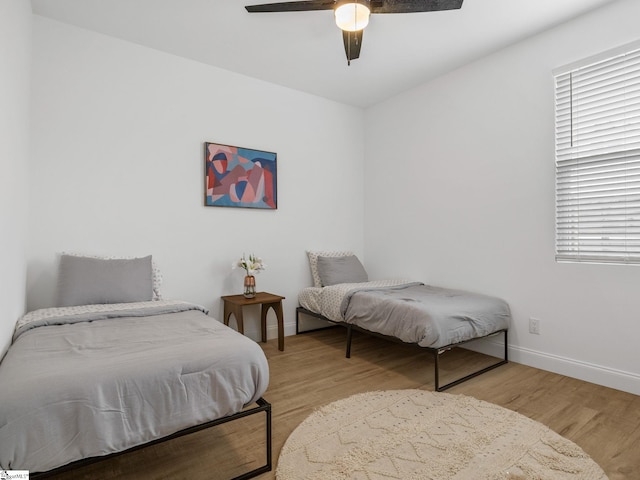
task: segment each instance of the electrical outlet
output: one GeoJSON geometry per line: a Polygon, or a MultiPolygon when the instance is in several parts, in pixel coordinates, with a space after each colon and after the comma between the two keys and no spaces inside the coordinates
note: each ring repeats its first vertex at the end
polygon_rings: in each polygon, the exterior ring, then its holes
{"type": "Polygon", "coordinates": [[[535,318],[529,318],[529,331],[531,334],[535,334],[539,335],[540,333],[540,320],[535,318]]]}

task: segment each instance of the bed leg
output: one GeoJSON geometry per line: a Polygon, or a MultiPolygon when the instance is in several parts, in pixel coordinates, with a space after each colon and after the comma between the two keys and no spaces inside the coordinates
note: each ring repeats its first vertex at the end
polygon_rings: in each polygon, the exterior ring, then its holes
{"type": "Polygon", "coordinates": [[[505,330],[504,333],[504,362],[507,363],[508,363],[508,330],[505,330]]]}
{"type": "Polygon", "coordinates": [[[272,414],[271,405],[263,399],[261,399],[264,403],[268,405],[268,409],[266,411],[266,471],[272,471],[272,414]]]}
{"type": "Polygon", "coordinates": [[[350,324],[348,325],[347,326],[347,339],[346,354],[346,358],[350,358],[351,354],[352,331],[352,327],[350,324]]]}
{"type": "Polygon", "coordinates": [[[299,308],[296,308],[296,335],[300,334],[299,333],[299,308]]]}
{"type": "Polygon", "coordinates": [[[440,391],[439,382],[439,359],[440,355],[439,351],[435,351],[434,354],[434,375],[435,391],[440,391]]]}

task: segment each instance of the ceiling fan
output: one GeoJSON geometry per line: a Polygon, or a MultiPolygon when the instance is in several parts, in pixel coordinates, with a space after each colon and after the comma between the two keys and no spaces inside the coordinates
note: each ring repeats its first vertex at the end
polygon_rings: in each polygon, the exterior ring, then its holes
{"type": "Polygon", "coordinates": [[[275,3],[245,6],[246,10],[251,13],[312,11],[319,10],[334,10],[336,23],[343,33],[343,39],[345,51],[349,66],[351,60],[359,58],[362,41],[363,31],[369,21],[370,14],[413,13],[460,9],[464,0],[302,0],[296,1],[275,3]]]}

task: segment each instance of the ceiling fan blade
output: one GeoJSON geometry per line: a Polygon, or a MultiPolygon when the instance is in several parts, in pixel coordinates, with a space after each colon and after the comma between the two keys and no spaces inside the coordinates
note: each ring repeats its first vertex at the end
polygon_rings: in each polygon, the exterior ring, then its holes
{"type": "Polygon", "coordinates": [[[349,66],[351,60],[359,58],[363,35],[363,30],[353,32],[347,31],[343,31],[343,40],[346,54],[349,66]]]}
{"type": "Polygon", "coordinates": [[[371,0],[371,14],[396,13],[405,13],[428,12],[446,10],[460,9],[464,0],[371,0]]]}
{"type": "Polygon", "coordinates": [[[260,12],[287,12],[304,11],[327,10],[332,10],[335,6],[335,0],[304,0],[302,1],[298,1],[275,3],[255,5],[245,6],[246,10],[251,13],[260,12]]]}

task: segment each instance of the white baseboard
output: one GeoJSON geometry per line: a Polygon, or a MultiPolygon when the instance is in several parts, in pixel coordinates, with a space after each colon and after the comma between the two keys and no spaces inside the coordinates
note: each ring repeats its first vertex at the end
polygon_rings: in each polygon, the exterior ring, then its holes
{"type": "MultiPolygon", "coordinates": [[[[630,393],[640,396],[640,375],[607,367],[530,349],[510,344],[508,350],[509,360],[518,363],[548,371],[630,393]]],[[[468,343],[465,348],[501,358],[504,351],[504,343],[497,340],[503,336],[468,343]]]]}

